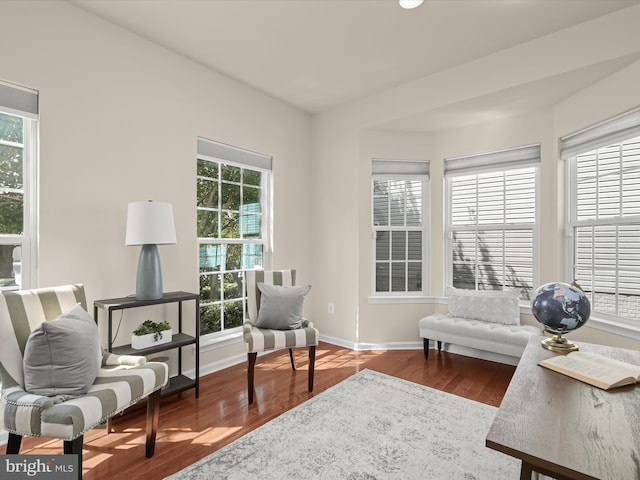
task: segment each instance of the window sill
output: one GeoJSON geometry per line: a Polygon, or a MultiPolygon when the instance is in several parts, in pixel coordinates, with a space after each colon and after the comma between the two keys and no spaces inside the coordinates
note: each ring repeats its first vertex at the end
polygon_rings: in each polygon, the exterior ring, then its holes
{"type": "Polygon", "coordinates": [[[447,298],[419,295],[412,295],[410,296],[372,296],[368,297],[368,302],[371,304],[447,304],[447,298]]]}
{"type": "Polygon", "coordinates": [[[594,317],[591,317],[586,324],[587,326],[610,333],[622,336],[636,340],[640,340],[640,326],[635,326],[629,325],[612,320],[594,317]]]}
{"type": "Polygon", "coordinates": [[[207,338],[200,338],[200,352],[204,352],[213,350],[235,344],[243,342],[243,336],[242,329],[227,334],[221,335],[211,335],[207,338]]]}

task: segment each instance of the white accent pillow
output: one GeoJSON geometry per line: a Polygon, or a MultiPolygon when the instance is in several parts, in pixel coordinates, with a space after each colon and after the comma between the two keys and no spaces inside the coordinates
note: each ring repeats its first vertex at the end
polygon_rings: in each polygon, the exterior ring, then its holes
{"type": "Polygon", "coordinates": [[[272,285],[258,282],[257,286],[261,292],[260,303],[256,325],[259,328],[285,330],[302,328],[304,319],[303,314],[303,310],[304,298],[311,288],[311,285],[301,286],[288,286],[272,285]]]}
{"type": "Polygon", "coordinates": [[[93,318],[78,304],[54,320],[42,322],[30,335],[26,343],[23,359],[25,391],[34,394],[49,396],[73,397],[85,394],[93,384],[101,365],[102,354],[97,326],[93,318]]]}
{"type": "Polygon", "coordinates": [[[497,323],[508,325],[520,325],[519,297],[517,290],[487,291],[477,291],[473,290],[459,289],[452,287],[447,288],[449,314],[453,317],[481,320],[486,322],[497,323]]]}

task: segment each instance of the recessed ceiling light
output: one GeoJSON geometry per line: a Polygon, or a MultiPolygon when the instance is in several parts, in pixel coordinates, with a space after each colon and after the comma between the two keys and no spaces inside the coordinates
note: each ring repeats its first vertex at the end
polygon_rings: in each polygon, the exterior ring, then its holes
{"type": "Polygon", "coordinates": [[[399,3],[402,8],[407,9],[412,9],[417,7],[423,3],[423,0],[399,0],[399,3]]]}

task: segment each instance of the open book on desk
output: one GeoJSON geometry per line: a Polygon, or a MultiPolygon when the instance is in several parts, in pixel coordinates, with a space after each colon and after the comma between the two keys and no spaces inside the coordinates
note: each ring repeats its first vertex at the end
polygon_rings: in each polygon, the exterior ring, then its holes
{"type": "Polygon", "coordinates": [[[640,366],[635,365],[590,352],[575,351],[564,355],[560,355],[538,362],[539,365],[592,385],[605,390],[640,382],[640,366]]]}

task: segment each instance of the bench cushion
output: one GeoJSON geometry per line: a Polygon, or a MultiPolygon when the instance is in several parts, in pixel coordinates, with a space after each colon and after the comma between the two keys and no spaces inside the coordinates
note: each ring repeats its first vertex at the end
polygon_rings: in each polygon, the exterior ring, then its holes
{"type": "Polygon", "coordinates": [[[447,289],[448,301],[448,311],[451,316],[460,318],[481,320],[486,322],[497,323],[508,325],[520,325],[519,296],[517,290],[509,290],[481,291],[461,289],[450,287],[447,289]]]}

